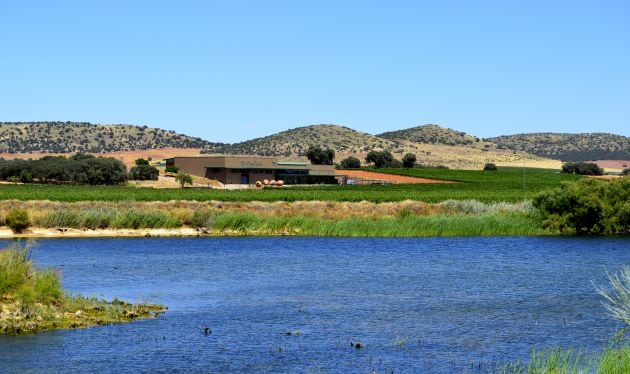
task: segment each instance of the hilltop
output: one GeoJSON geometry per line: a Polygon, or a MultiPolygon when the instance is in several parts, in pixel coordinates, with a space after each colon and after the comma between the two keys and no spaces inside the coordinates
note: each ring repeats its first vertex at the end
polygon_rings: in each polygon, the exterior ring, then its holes
{"type": "Polygon", "coordinates": [[[550,133],[537,133],[510,135],[489,138],[484,140],[495,142],[499,148],[506,148],[525,152],[544,157],[569,161],[579,161],[613,159],[630,159],[630,137],[607,133],[585,133],[573,134],[548,132],[550,133]]]}
{"type": "Polygon", "coordinates": [[[311,145],[320,145],[335,150],[337,154],[366,153],[372,150],[386,150],[394,152],[401,146],[396,142],[354,130],[347,127],[329,124],[321,124],[295,128],[267,136],[229,145],[209,148],[206,153],[244,154],[265,156],[302,157],[311,145]]]}
{"type": "Polygon", "coordinates": [[[406,129],[387,132],[377,135],[379,137],[399,142],[404,141],[427,144],[439,144],[451,146],[462,146],[476,148],[493,148],[496,146],[492,143],[483,141],[479,138],[464,132],[459,131],[433,124],[427,124],[406,129]]]}
{"type": "Polygon", "coordinates": [[[82,122],[0,122],[0,153],[29,153],[33,152],[50,153],[74,153],[78,152],[97,153],[144,150],[169,147],[176,148],[210,148],[219,144],[161,129],[144,126],[126,125],[99,125],[82,122]]]}

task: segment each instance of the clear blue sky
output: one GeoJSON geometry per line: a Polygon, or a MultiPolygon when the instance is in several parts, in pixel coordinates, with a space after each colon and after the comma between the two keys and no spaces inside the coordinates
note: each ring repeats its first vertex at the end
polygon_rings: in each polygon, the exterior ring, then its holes
{"type": "Polygon", "coordinates": [[[533,131],[580,132],[602,131],[630,135],[630,1],[540,1],[299,1],[60,1],[0,0],[0,121],[66,120],[99,123],[129,123],[170,129],[214,141],[234,142],[309,124],[336,123],[373,134],[433,122],[483,137],[533,131]]]}

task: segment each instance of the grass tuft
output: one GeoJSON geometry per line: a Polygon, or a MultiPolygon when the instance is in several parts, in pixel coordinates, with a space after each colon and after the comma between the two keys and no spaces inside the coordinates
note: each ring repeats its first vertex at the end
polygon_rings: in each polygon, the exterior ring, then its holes
{"type": "Polygon", "coordinates": [[[74,328],[118,322],[125,322],[140,318],[147,318],[155,316],[165,310],[161,305],[142,304],[134,305],[128,303],[117,301],[110,303],[104,300],[67,295],[63,290],[58,275],[50,269],[37,269],[29,259],[29,248],[15,245],[0,251],[0,313],[0,333],[15,334],[29,333],[56,328],[74,328]]]}

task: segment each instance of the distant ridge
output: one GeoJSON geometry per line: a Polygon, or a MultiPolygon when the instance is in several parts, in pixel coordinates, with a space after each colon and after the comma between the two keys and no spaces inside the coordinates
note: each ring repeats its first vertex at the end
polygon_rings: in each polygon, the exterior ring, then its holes
{"type": "Polygon", "coordinates": [[[79,152],[100,153],[143,150],[168,147],[183,148],[209,148],[220,144],[166,130],[144,126],[126,125],[100,125],[83,122],[0,122],[0,153],[27,153],[32,152],[55,153],[72,153],[79,152]]]}
{"type": "Polygon", "coordinates": [[[343,126],[328,124],[320,124],[300,127],[284,131],[271,135],[229,145],[214,146],[204,151],[207,153],[244,154],[250,155],[296,157],[304,156],[310,145],[318,145],[335,150],[338,153],[366,153],[372,150],[385,150],[394,151],[401,146],[396,142],[358,131],[343,126]]]}
{"type": "Polygon", "coordinates": [[[433,144],[439,144],[455,146],[482,147],[489,143],[480,141],[481,139],[472,135],[459,131],[433,124],[427,124],[410,128],[382,133],[376,136],[396,141],[402,140],[416,143],[433,144]]]}
{"type": "MultiPolygon", "coordinates": [[[[275,156],[290,160],[304,160],[308,146],[317,145],[335,150],[337,162],[350,155],[364,160],[367,153],[373,150],[383,150],[391,152],[395,158],[400,159],[406,153],[414,153],[419,163],[426,165],[444,165],[455,168],[478,168],[489,162],[507,166],[526,165],[533,167],[560,168],[560,160],[630,159],[630,138],[619,135],[600,133],[578,134],[543,133],[514,135],[483,139],[467,133],[431,124],[374,135],[358,131],[344,126],[329,124],[303,126],[247,141],[231,144],[213,142],[162,129],[131,125],[101,125],[84,122],[0,122],[0,157],[30,157],[37,154],[86,152],[91,153],[139,152],[151,150],[169,149],[169,155],[190,154],[195,149],[207,154],[222,154],[275,156]]],[[[143,157],[141,152],[132,157],[143,157]]]]}
{"type": "Polygon", "coordinates": [[[576,134],[547,132],[549,133],[532,133],[501,136],[485,139],[497,144],[498,147],[522,151],[539,156],[566,161],[580,161],[614,159],[630,160],[630,137],[607,133],[582,133],[576,134]]]}

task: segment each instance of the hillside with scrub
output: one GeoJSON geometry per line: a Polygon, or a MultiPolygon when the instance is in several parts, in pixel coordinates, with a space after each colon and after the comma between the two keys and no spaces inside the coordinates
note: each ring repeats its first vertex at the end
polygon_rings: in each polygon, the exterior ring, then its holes
{"type": "Polygon", "coordinates": [[[481,169],[485,163],[494,163],[500,166],[512,166],[561,169],[561,159],[572,160],[605,159],[630,159],[629,137],[610,134],[525,134],[484,139],[457,130],[430,124],[374,135],[343,126],[330,124],[304,126],[233,144],[214,142],[162,129],[130,125],[100,125],[80,122],[0,122],[0,158],[38,158],[48,155],[68,155],[78,152],[96,154],[108,154],[127,163],[141,157],[157,160],[180,155],[219,154],[269,156],[280,157],[287,160],[306,161],[306,152],[310,146],[317,145],[334,151],[336,163],[351,155],[364,163],[369,151],[386,151],[391,153],[394,159],[400,160],[408,153],[415,154],[418,163],[431,167],[442,166],[458,169],[481,169]]]}
{"type": "Polygon", "coordinates": [[[34,152],[49,153],[104,153],[143,150],[159,148],[209,148],[220,144],[209,142],[200,138],[192,137],[167,130],[145,126],[125,125],[97,125],[85,122],[0,122],[0,153],[30,153],[34,152]]]}
{"type": "Polygon", "coordinates": [[[242,142],[209,149],[207,153],[213,152],[229,154],[240,154],[266,156],[295,157],[304,157],[310,145],[321,145],[334,150],[337,154],[355,153],[366,153],[372,150],[387,150],[394,153],[401,147],[398,143],[343,126],[328,124],[321,124],[295,128],[267,136],[242,142]]]}
{"type": "Polygon", "coordinates": [[[429,125],[378,135],[372,135],[343,126],[327,124],[300,127],[244,142],[213,147],[203,150],[204,153],[243,154],[265,156],[275,156],[295,160],[306,160],[305,154],[310,145],[320,145],[333,150],[337,162],[349,156],[355,157],[363,162],[370,151],[386,151],[391,153],[395,159],[400,160],[407,153],[415,153],[418,163],[430,166],[443,166],[460,169],[480,169],[485,163],[490,162],[506,166],[521,166],[560,169],[560,162],[518,151],[497,148],[494,144],[482,141],[470,135],[435,125],[429,125]]]}
{"type": "Polygon", "coordinates": [[[450,146],[462,146],[467,147],[492,149],[497,147],[494,143],[483,141],[477,137],[463,132],[433,124],[427,124],[406,129],[387,132],[377,135],[382,138],[389,139],[398,142],[404,141],[416,143],[429,144],[440,144],[450,146]]]}
{"type": "Polygon", "coordinates": [[[567,161],[610,160],[630,160],[630,137],[607,133],[580,133],[576,134],[562,133],[550,133],[533,133],[502,136],[484,139],[496,143],[498,147],[525,152],[543,157],[567,161]]]}

